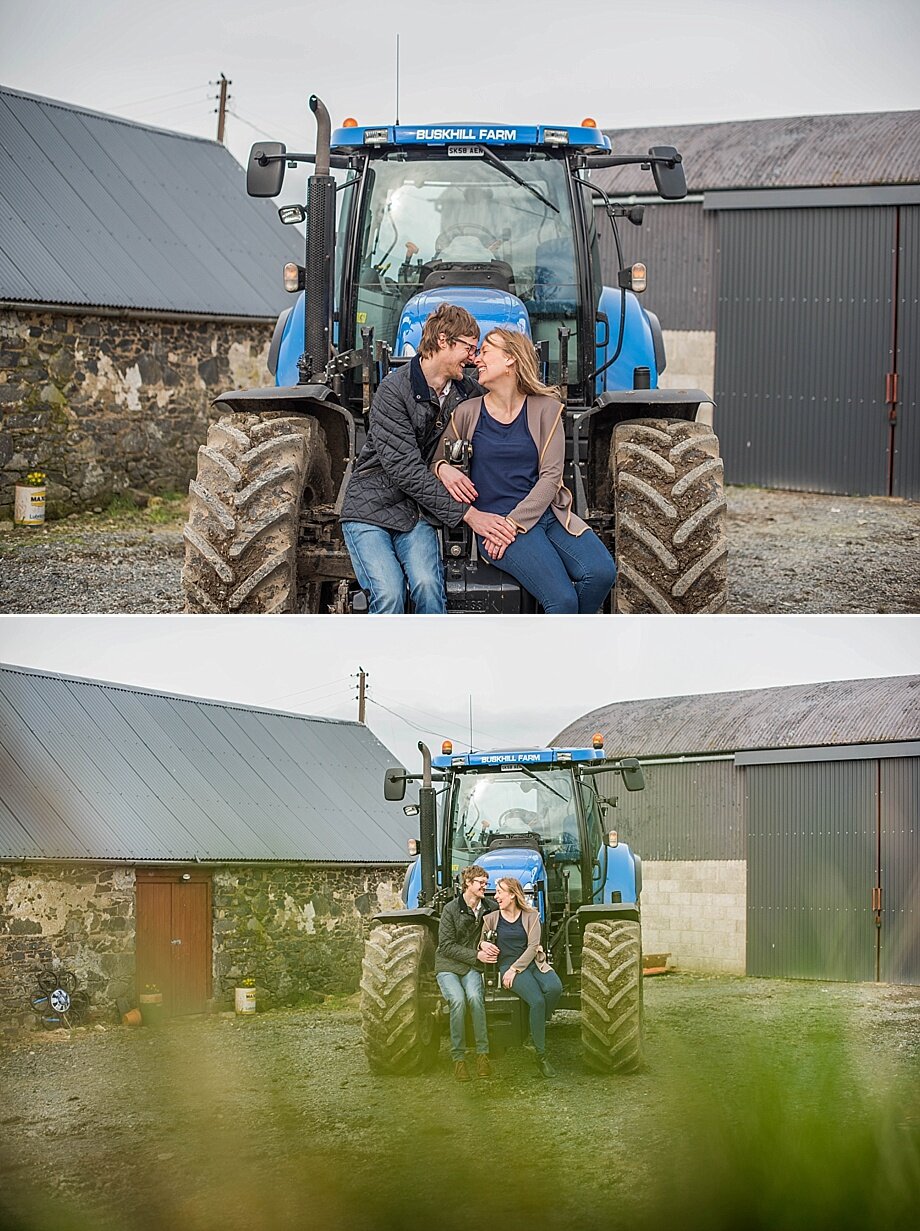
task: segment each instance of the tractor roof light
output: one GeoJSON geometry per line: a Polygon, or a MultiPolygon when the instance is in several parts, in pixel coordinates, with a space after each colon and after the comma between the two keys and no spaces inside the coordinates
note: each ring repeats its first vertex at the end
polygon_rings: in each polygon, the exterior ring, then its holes
{"type": "Polygon", "coordinates": [[[548,128],[544,130],[544,142],[549,145],[567,145],[569,142],[569,132],[565,129],[552,129],[548,128]]]}
{"type": "Polygon", "coordinates": [[[604,735],[597,731],[592,737],[592,747],[595,749],[602,749],[604,746],[604,735]]]}
{"type": "Polygon", "coordinates": [[[453,751],[452,741],[446,738],[442,743],[441,750],[443,756],[450,756],[453,751]]]}
{"type": "Polygon", "coordinates": [[[587,117],[582,120],[581,127],[597,129],[598,127],[597,121],[591,117],[587,117]]]}
{"type": "Polygon", "coordinates": [[[356,119],[352,117],[347,117],[343,122],[343,128],[355,128],[359,126],[356,119]]]}
{"type": "Polygon", "coordinates": [[[387,144],[389,137],[388,128],[375,128],[373,129],[365,129],[363,135],[363,140],[365,145],[383,145],[387,144]]]}

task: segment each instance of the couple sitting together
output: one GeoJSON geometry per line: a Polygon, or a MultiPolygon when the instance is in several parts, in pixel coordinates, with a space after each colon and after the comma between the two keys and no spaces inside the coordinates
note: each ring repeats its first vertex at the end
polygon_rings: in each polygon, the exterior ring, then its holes
{"type": "Polygon", "coordinates": [[[461,871],[461,893],[446,906],[441,916],[435,967],[437,982],[449,1008],[451,1052],[456,1080],[467,1081],[471,1078],[466,1063],[465,1021],[466,1007],[470,1009],[476,1048],[476,1071],[479,1076],[491,1075],[483,980],[478,964],[497,965],[501,985],[515,993],[528,1005],[531,1038],[539,1073],[548,1079],[557,1075],[545,1054],[545,1026],[559,1002],[564,987],[549,964],[541,944],[539,912],[528,906],[520,880],[506,876],[498,879],[494,901],[485,897],[489,877],[485,869],[475,864],[461,871]]]}
{"type": "Polygon", "coordinates": [[[479,324],[464,308],[443,303],[426,319],[417,355],[383,379],[371,406],[369,432],[346,489],[341,516],[343,534],[359,584],[368,594],[371,613],[403,613],[407,589],[415,613],[440,614],[446,610],[443,568],[437,524],[455,527],[464,521],[477,536],[482,556],[519,581],[547,613],[591,613],[600,610],[616,579],[616,564],[600,540],[571,510],[572,496],[563,483],[565,439],[559,390],[541,384],[533,345],[525,335],[503,329],[490,330],[479,348],[479,324]],[[472,443],[470,474],[444,461],[445,443],[462,440],[472,443]],[[478,382],[465,376],[464,368],[473,361],[478,369],[478,382]]]}

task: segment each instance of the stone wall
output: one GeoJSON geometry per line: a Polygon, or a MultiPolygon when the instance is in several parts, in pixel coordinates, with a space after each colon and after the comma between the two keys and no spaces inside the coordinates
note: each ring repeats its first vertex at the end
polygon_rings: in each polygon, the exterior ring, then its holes
{"type": "Polygon", "coordinates": [[[162,319],[1,309],[0,314],[0,514],[12,509],[14,484],[30,470],[41,469],[48,474],[48,517],[105,504],[115,495],[131,487],[154,494],[185,489],[195,472],[197,448],[205,441],[211,400],[223,391],[271,383],[266,361],[273,324],[162,319]]]}
{"type": "MultiPolygon", "coordinates": [[[[297,1003],[329,993],[350,993],[357,990],[364,937],[374,912],[398,907],[404,869],[397,867],[326,867],[307,864],[226,866],[212,870],[212,939],[213,1007],[231,1008],[234,988],[244,976],[256,978],[260,1008],[297,1003]]],[[[74,972],[80,989],[89,992],[93,1019],[117,1022],[117,999],[135,1000],[135,869],[117,865],[0,864],[0,1032],[39,1025],[28,1003],[37,990],[37,973],[50,963],[74,972]]]]}
{"type": "Polygon", "coordinates": [[[315,993],[349,993],[357,990],[365,934],[372,915],[379,910],[398,908],[403,876],[402,868],[365,868],[319,867],[304,864],[220,869],[214,872],[212,886],[215,937],[214,950],[214,998],[228,1003],[240,978],[255,978],[261,1004],[297,1003],[315,993]]]}
{"type": "Polygon", "coordinates": [[[644,953],[670,953],[669,964],[681,970],[711,973],[742,974],[746,973],[746,865],[745,861],[702,860],[698,861],[643,861],[642,926],[644,953]]]}
{"type": "Polygon", "coordinates": [[[96,1011],[108,1009],[113,1016],[116,997],[131,997],[134,977],[134,872],[131,868],[44,864],[36,865],[0,865],[0,1031],[39,1024],[30,1007],[30,999],[38,990],[36,978],[42,968],[52,964],[74,972],[79,989],[87,992],[96,1011]]]}

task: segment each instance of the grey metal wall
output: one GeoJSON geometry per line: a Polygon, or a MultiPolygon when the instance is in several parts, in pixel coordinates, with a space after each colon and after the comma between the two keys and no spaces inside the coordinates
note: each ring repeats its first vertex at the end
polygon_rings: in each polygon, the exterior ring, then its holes
{"type": "Polygon", "coordinates": [[[731,760],[643,765],[646,782],[646,791],[631,793],[626,791],[618,775],[598,775],[600,794],[618,797],[619,806],[607,814],[607,824],[645,860],[742,860],[745,856],[745,843],[741,773],[731,760]]]}
{"type": "MultiPolygon", "coordinates": [[[[648,289],[642,297],[643,306],[657,314],[665,330],[714,330],[716,320],[717,254],[717,215],[703,212],[702,202],[691,203],[646,205],[643,227],[636,228],[626,220],[620,220],[620,231],[626,264],[642,259],[648,267],[648,289]]],[[[602,209],[597,209],[597,225],[604,284],[617,286],[617,256],[610,225],[602,209]]]]}
{"type": "Polygon", "coordinates": [[[880,777],[881,793],[881,820],[880,853],[882,900],[879,976],[883,982],[920,984],[920,757],[881,761],[880,777]]]}
{"type": "Polygon", "coordinates": [[[876,819],[877,761],[860,761],[747,767],[746,774],[748,833],[747,974],[762,976],[864,981],[875,980],[876,927],[871,905],[877,858],[876,819]]]}
{"type": "Polygon", "coordinates": [[[756,483],[779,488],[859,494],[888,493],[888,412],[885,400],[885,374],[892,369],[894,207],[843,208],[730,210],[719,214],[720,257],[715,392],[726,477],[732,483],[756,483]]]}
{"type": "Polygon", "coordinates": [[[920,499],[920,207],[904,206],[899,211],[898,314],[898,346],[899,400],[895,433],[892,495],[910,499],[920,499]]]}

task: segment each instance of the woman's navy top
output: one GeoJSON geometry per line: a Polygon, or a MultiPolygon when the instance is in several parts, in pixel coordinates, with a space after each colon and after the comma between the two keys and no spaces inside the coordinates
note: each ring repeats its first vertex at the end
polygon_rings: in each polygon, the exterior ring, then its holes
{"type": "Polygon", "coordinates": [[[521,956],[528,946],[527,935],[521,916],[513,923],[507,922],[500,913],[497,924],[497,944],[500,950],[499,965],[502,973],[521,956]]]}
{"type": "Polygon", "coordinates": [[[471,479],[479,494],[474,505],[479,510],[505,515],[530,493],[537,481],[539,473],[539,457],[537,447],[528,428],[526,399],[520,412],[510,424],[503,424],[489,415],[483,398],[480,417],[472,438],[471,479]]]}

